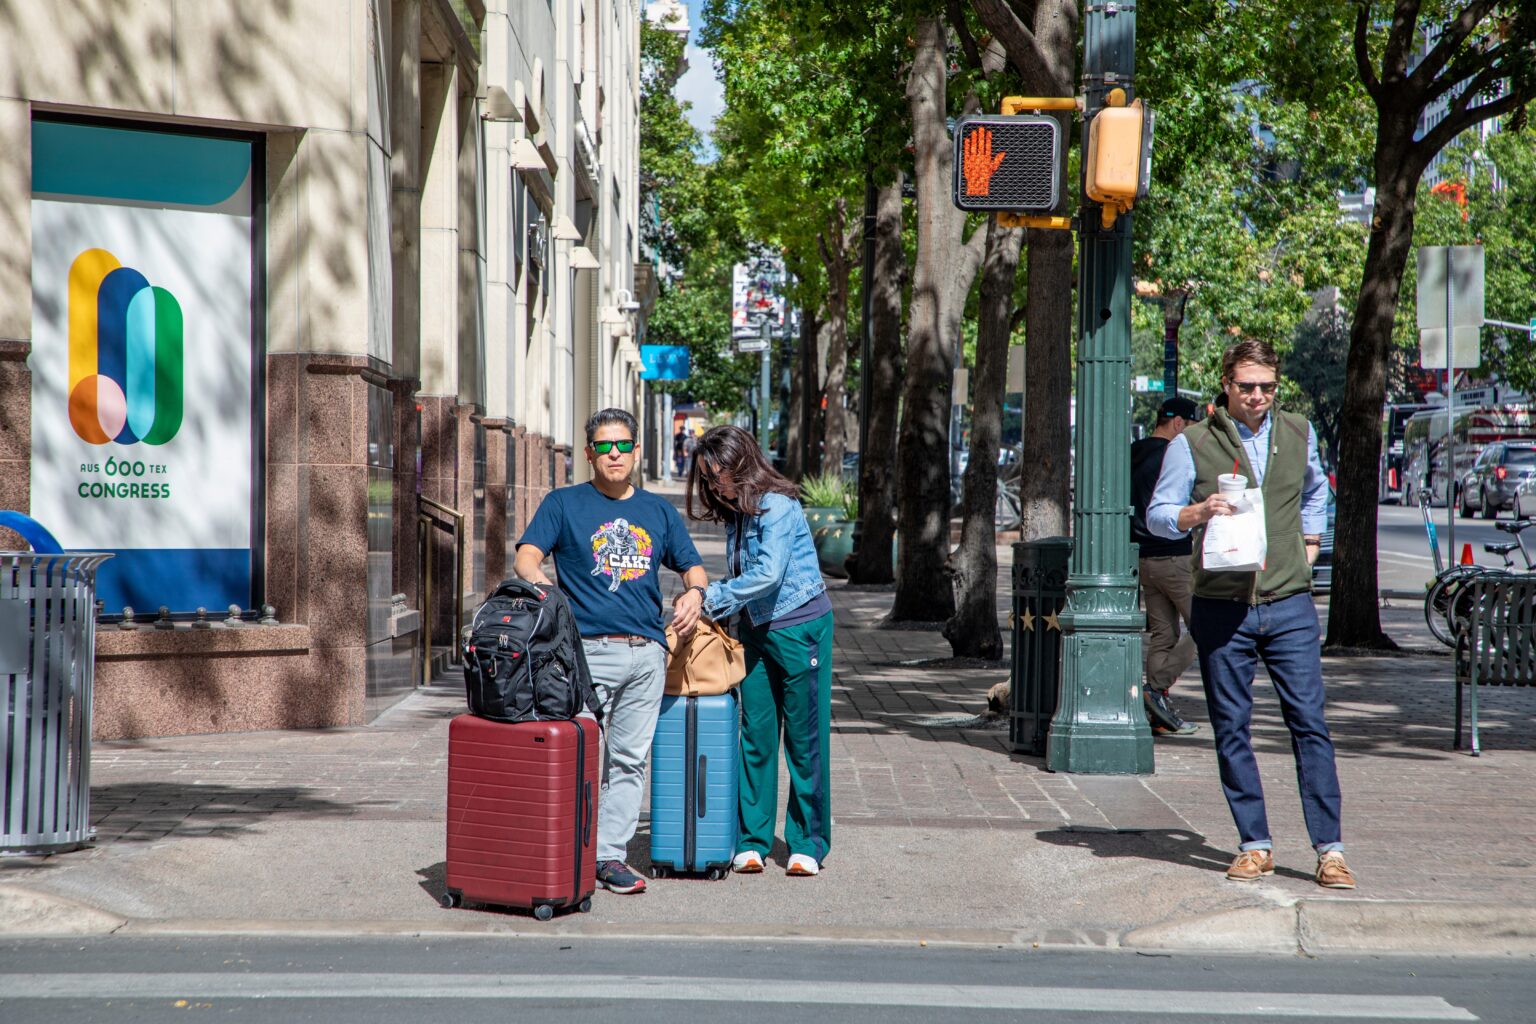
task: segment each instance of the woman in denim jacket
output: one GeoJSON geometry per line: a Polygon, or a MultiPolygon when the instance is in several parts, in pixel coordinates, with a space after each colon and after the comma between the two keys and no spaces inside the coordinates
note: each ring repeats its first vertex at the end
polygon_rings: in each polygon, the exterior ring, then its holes
{"type": "Polygon", "coordinates": [[[699,439],[688,481],[689,518],[725,523],[727,534],[727,576],[707,588],[702,612],[719,621],[740,612],[738,635],[745,648],[747,674],[741,686],[742,744],[739,772],[739,841],[732,868],[739,873],[759,873],[773,844],[777,799],[779,739],[782,733],[790,786],[785,829],[788,876],[817,875],[830,847],[830,701],[833,615],[796,485],[771,469],[752,435],[737,426],[713,427],[699,439]]]}

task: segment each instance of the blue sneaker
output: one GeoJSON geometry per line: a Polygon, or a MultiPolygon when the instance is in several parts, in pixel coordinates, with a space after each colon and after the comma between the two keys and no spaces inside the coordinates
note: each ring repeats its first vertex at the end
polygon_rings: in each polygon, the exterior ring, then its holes
{"type": "Polygon", "coordinates": [[[646,881],[623,862],[616,859],[599,863],[596,876],[598,882],[610,891],[619,894],[631,894],[643,892],[646,888],[646,881]]]}

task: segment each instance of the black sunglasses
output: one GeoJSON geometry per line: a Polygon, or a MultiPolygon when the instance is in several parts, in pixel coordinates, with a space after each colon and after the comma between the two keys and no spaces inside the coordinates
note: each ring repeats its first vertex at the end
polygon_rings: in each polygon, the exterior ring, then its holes
{"type": "Polygon", "coordinates": [[[631,439],[626,440],[596,441],[591,446],[597,454],[607,454],[615,448],[621,453],[627,454],[632,452],[635,446],[635,441],[631,439]]]}
{"type": "Polygon", "coordinates": [[[1270,395],[1276,392],[1278,385],[1278,381],[1248,382],[1234,381],[1230,382],[1243,394],[1252,394],[1256,388],[1265,395],[1270,395]]]}

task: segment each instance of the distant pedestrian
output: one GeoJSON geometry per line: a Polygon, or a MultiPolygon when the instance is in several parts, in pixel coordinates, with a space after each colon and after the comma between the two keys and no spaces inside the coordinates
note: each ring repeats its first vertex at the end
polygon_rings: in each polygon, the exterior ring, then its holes
{"type": "Polygon", "coordinates": [[[672,456],[676,475],[682,476],[686,465],[686,445],[689,434],[685,427],[680,426],[672,439],[672,456]]]}
{"type": "Polygon", "coordinates": [[[665,565],[681,575],[687,589],[675,599],[673,624],[680,636],[690,634],[696,623],[708,578],[681,516],[670,502],[630,484],[638,453],[638,423],[628,411],[609,408],[597,412],[586,422],[586,457],[593,469],[590,482],[553,490],[544,498],[518,544],[513,570],[524,580],[550,585],[542,566],[547,553],[554,557],[560,589],[566,595],[582,637],[585,656],[604,711],[604,762],[596,834],[597,881],[612,892],[624,894],[643,892],[647,883],[627,863],[627,847],[637,828],[647,762],[663,696],[668,655],[665,639],[658,570],[665,565]]]}
{"type": "Polygon", "coordinates": [[[1314,879],[1326,888],[1353,889],[1356,883],[1344,860],[1341,833],[1341,799],[1334,749],[1326,722],[1318,618],[1311,594],[1311,570],[1326,522],[1327,479],[1319,461],[1315,431],[1303,417],[1273,409],[1278,383],[1278,357],[1266,342],[1245,339],[1227,348],[1222,360],[1222,384],[1228,403],[1169,443],[1146,523],[1152,533],[1171,540],[1193,531],[1194,579],[1191,622],[1217,750],[1222,785],[1239,833],[1240,849],[1226,877],[1246,882],[1273,873],[1272,840],[1251,736],[1252,692],[1257,663],[1262,660],[1272,680],[1292,742],[1306,827],[1318,858],[1314,879]],[[1268,554],[1262,570],[1255,572],[1208,572],[1202,568],[1201,549],[1205,525],[1215,516],[1233,514],[1233,501],[1218,492],[1218,476],[1236,472],[1263,491],[1268,554]]]}
{"type": "Polygon", "coordinates": [[[1169,689],[1197,658],[1194,640],[1186,630],[1181,637],[1180,621],[1187,631],[1191,613],[1191,540],[1187,534],[1171,541],[1147,531],[1147,509],[1155,489],[1168,445],[1199,415],[1195,402],[1176,396],[1163,402],[1150,435],[1131,444],[1132,502],[1131,539],[1139,545],[1139,580],[1148,629],[1143,646],[1145,682],[1143,696],[1146,714],[1155,731],[1182,734],[1196,733],[1199,726],[1184,719],[1169,699],[1169,689]]]}
{"type": "Polygon", "coordinates": [[[725,523],[727,536],[727,576],[707,587],[703,612],[718,621],[740,612],[738,635],[745,649],[747,674],[741,686],[742,742],[739,781],[740,839],[732,867],[738,873],[759,873],[774,841],[781,734],[790,786],[785,825],[788,876],[818,875],[831,845],[830,735],[833,617],[808,524],[795,485],[772,469],[752,435],[735,425],[713,428],[700,437],[688,483],[688,516],[725,523]]]}

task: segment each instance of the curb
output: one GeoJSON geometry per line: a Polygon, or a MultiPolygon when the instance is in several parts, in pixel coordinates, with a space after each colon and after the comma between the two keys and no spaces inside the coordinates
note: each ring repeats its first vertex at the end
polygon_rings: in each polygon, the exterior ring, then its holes
{"type": "Polygon", "coordinates": [[[447,915],[420,919],[322,919],[123,918],[79,902],[14,886],[0,886],[0,936],[19,939],[70,936],[208,936],[589,938],[593,939],[802,943],[1067,950],[1302,955],[1308,956],[1390,954],[1536,957],[1536,906],[1418,901],[1302,900],[1286,906],[1254,906],[1164,921],[1119,933],[1095,929],[1035,931],[1003,928],[878,928],[847,926],[688,924],[651,925],[597,921],[586,915],[566,914],[544,925],[512,914],[447,915]]]}

